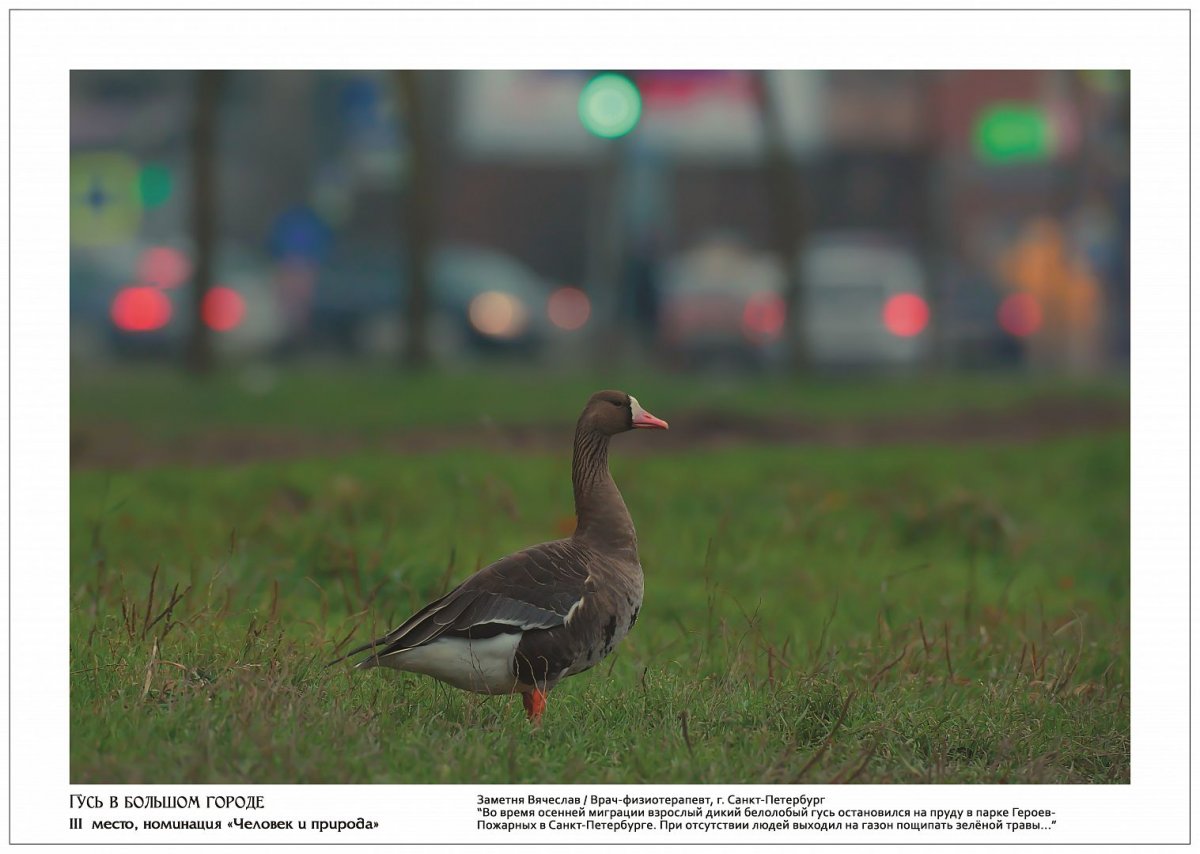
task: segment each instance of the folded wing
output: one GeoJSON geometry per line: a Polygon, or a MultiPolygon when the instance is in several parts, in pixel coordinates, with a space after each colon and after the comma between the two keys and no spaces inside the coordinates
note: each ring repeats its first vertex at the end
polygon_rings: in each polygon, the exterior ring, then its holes
{"type": "Polygon", "coordinates": [[[368,650],[372,653],[356,666],[370,667],[380,663],[383,658],[427,644],[441,637],[484,638],[507,632],[523,632],[560,626],[589,589],[587,568],[590,555],[570,539],[539,545],[504,558],[482,569],[446,595],[426,606],[384,637],[351,650],[338,661],[368,650]]]}

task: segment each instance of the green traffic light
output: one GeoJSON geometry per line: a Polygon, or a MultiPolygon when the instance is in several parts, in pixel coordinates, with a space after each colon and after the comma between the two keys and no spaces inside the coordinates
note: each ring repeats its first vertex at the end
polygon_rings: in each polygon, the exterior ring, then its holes
{"type": "Polygon", "coordinates": [[[641,97],[635,84],[625,76],[613,73],[604,73],[593,78],[582,89],[579,100],[579,116],[582,123],[589,132],[602,138],[613,139],[626,135],[635,128],[641,116],[641,97]]]}

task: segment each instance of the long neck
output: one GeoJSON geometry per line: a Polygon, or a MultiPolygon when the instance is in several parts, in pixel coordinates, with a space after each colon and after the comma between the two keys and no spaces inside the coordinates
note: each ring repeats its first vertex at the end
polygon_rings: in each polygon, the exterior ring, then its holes
{"type": "Polygon", "coordinates": [[[606,548],[630,549],[636,554],[636,533],[624,501],[611,476],[608,465],[609,436],[592,429],[581,420],[575,433],[572,473],[577,522],[574,538],[603,544],[606,548]]]}

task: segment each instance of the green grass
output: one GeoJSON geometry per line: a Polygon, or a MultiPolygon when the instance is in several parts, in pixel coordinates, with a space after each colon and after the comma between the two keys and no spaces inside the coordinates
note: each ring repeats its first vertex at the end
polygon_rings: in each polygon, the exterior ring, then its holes
{"type": "MultiPolygon", "coordinates": [[[[637,628],[608,661],[556,688],[540,730],[526,725],[519,698],[470,696],[416,675],[322,667],[339,645],[384,631],[451,584],[498,556],[569,531],[570,487],[566,454],[498,454],[466,449],[419,456],[366,455],[197,469],[163,467],[134,472],[75,471],[71,491],[71,777],[73,783],[294,782],[1128,782],[1130,773],[1129,670],[1129,436],[1084,436],[1030,445],[845,449],[762,448],[629,456],[622,449],[654,441],[640,434],[616,439],[612,466],[638,526],[647,596],[637,628]]],[[[287,422],[291,413],[319,411],[289,386],[269,412],[222,411],[221,418],[287,422]]],[[[475,390],[485,403],[533,417],[532,394],[480,383],[475,390]]],[[[830,388],[827,397],[788,396],[779,406],[843,411],[870,408],[830,388]]],[[[647,406],[668,415],[684,393],[667,385],[635,389],[647,406]]],[[[144,434],[183,428],[188,412],[144,413],[144,434]]],[[[484,404],[463,394],[457,405],[442,390],[440,418],[467,417],[484,404]]],[[[767,407],[784,386],[728,391],[750,405],[767,407]]],[[[342,416],[364,427],[378,417],[346,406],[342,416]]],[[[82,391],[72,418],[83,418],[98,403],[82,391]]],[[[912,406],[944,406],[948,395],[928,392],[912,406]]],[[[378,377],[380,399],[394,380],[378,377]]]]}
{"type": "Polygon", "coordinates": [[[246,428],[284,432],[379,434],[403,429],[476,424],[572,424],[588,392],[602,388],[622,388],[636,395],[647,408],[668,418],[683,411],[721,411],[748,416],[794,416],[818,420],[886,415],[919,416],[965,410],[992,412],[1046,399],[1128,403],[1128,383],[1125,379],[1063,380],[1000,374],[881,378],[855,377],[806,378],[733,376],[718,378],[621,369],[608,372],[550,374],[522,369],[492,368],[465,373],[402,373],[377,367],[356,369],[309,367],[280,373],[269,369],[230,371],[199,381],[162,368],[106,373],[75,369],[71,398],[73,429],[137,426],[139,433],[152,438],[172,438],[215,429],[246,428]]]}

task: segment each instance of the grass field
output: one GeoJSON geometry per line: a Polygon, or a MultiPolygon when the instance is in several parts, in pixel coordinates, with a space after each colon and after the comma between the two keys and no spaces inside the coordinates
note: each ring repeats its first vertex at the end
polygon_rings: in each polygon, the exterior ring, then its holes
{"type": "Polygon", "coordinates": [[[1128,384],[1110,381],[1073,381],[998,375],[928,377],[918,381],[895,378],[845,380],[834,377],[798,382],[787,377],[691,376],[628,369],[605,373],[532,373],[515,367],[450,375],[438,373],[404,374],[370,365],[353,370],[314,367],[286,373],[273,370],[229,372],[204,381],[189,380],[165,369],[112,374],[76,372],[71,395],[73,428],[132,424],[147,439],[168,439],[202,430],[241,428],[342,434],[352,431],[367,435],[409,428],[495,423],[510,424],[552,423],[572,426],[588,393],[599,388],[636,389],[635,394],[665,413],[687,410],[725,411],[758,417],[796,415],[817,419],[869,417],[883,414],[921,415],[955,410],[998,411],[1045,398],[1127,403],[1128,384]]]}
{"type": "MultiPolygon", "coordinates": [[[[609,660],[554,690],[543,727],[531,731],[517,698],[471,696],[415,675],[322,666],[341,649],[385,630],[480,566],[519,547],[570,533],[569,427],[560,447],[510,452],[468,447],[405,455],[356,452],[248,464],[73,470],[71,496],[71,775],[74,783],[119,782],[1129,782],[1129,433],[1108,430],[1033,442],[855,447],[738,446],[653,452],[654,435],[623,436],[614,441],[613,468],[639,531],[647,597],[637,628],[609,660]]],[[[558,378],[541,384],[505,375],[414,380],[399,393],[381,375],[287,380],[261,402],[235,406],[236,379],[196,389],[152,373],[127,382],[91,380],[73,388],[72,432],[96,423],[122,424],[141,443],[229,424],[284,429],[376,429],[543,417],[568,426],[592,387],[625,383],[558,378]]],[[[897,411],[944,412],[967,406],[1004,408],[1045,393],[1120,401],[1128,388],[1102,384],[1078,390],[997,380],[906,384],[757,384],[719,390],[715,400],[747,412],[801,411],[864,420],[897,411]]],[[[628,384],[650,410],[669,419],[714,400],[712,389],[667,377],[634,377],[628,384]]]]}

